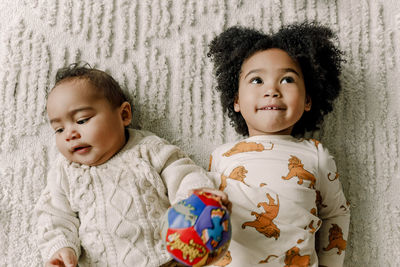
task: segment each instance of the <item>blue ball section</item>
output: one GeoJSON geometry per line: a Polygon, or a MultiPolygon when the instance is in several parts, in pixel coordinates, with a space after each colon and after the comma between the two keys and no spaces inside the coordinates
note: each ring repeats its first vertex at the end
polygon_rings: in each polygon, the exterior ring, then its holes
{"type": "Polygon", "coordinates": [[[198,217],[199,217],[206,205],[202,201],[200,198],[193,194],[188,198],[177,203],[169,210],[168,215],[168,220],[169,228],[174,229],[178,229],[185,228],[193,226],[196,222],[198,217]]]}
{"type": "Polygon", "coordinates": [[[199,236],[203,236],[207,240],[205,244],[210,251],[217,249],[226,243],[231,237],[231,233],[230,231],[231,227],[229,218],[229,214],[225,210],[220,207],[210,206],[206,206],[197,221],[194,227],[199,236]]]}

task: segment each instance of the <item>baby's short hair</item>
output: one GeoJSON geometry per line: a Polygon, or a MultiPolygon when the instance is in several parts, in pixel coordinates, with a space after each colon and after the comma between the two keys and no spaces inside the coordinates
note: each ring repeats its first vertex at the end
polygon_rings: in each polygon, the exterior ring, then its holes
{"type": "Polygon", "coordinates": [[[242,115],[234,110],[234,102],[238,94],[240,73],[243,62],[257,52],[273,48],[278,48],[286,51],[291,58],[299,64],[302,71],[307,95],[311,98],[312,104],[311,110],[304,113],[300,120],[295,124],[291,134],[295,136],[302,136],[306,132],[318,129],[324,115],[332,111],[333,100],[338,96],[341,89],[339,78],[343,54],[332,40],[336,37],[331,29],[313,22],[293,24],[282,27],[279,31],[273,34],[266,34],[253,29],[237,26],[229,28],[213,39],[210,44],[208,56],[213,60],[217,84],[216,88],[221,94],[221,103],[224,111],[228,116],[237,133],[244,135],[248,135],[247,125],[242,115]]]}
{"type": "Polygon", "coordinates": [[[121,106],[122,103],[128,100],[122,89],[116,80],[110,75],[105,72],[98,69],[93,68],[87,63],[81,65],[78,63],[73,63],[66,67],[59,69],[56,74],[55,80],[55,84],[53,88],[65,81],[72,79],[85,79],[98,89],[110,103],[113,108],[121,106]]]}

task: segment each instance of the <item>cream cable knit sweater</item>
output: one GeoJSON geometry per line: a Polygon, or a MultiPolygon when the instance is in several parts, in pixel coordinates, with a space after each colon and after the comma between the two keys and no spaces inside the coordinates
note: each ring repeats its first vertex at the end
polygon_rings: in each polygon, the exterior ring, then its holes
{"type": "Polygon", "coordinates": [[[201,187],[215,187],[202,168],[196,165],[177,147],[169,144],[164,140],[148,132],[137,130],[129,130],[130,139],[123,149],[104,164],[92,167],[70,162],[60,157],[48,177],[48,183],[37,205],[39,247],[45,262],[59,249],[65,247],[72,247],[79,258],[79,266],[158,266],[170,260],[169,254],[163,249],[159,234],[159,220],[170,205],[186,197],[188,190],[201,187]]]}

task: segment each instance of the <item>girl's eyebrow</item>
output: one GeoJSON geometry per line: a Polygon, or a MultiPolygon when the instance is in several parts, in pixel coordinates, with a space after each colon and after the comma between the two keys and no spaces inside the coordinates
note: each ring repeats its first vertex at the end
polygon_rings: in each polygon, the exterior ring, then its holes
{"type": "MultiPolygon", "coordinates": [[[[83,106],[85,107],[80,107],[72,110],[68,112],[68,116],[72,116],[77,113],[82,111],[93,110],[95,110],[92,107],[88,106],[83,106]]],[[[55,122],[59,122],[62,120],[59,118],[54,118],[50,119],[50,124],[57,123],[55,122]]]]}
{"type": "MultiPolygon", "coordinates": [[[[286,73],[290,72],[295,74],[300,77],[300,75],[295,69],[291,68],[280,68],[282,69],[278,69],[278,72],[282,73],[286,73]]],[[[246,79],[249,75],[253,73],[257,73],[263,71],[263,69],[259,68],[260,69],[255,69],[250,71],[245,75],[244,79],[246,79]]]]}
{"type": "Polygon", "coordinates": [[[250,71],[245,75],[244,79],[246,79],[249,75],[253,73],[257,73],[262,71],[262,69],[255,69],[250,71]]]}
{"type": "Polygon", "coordinates": [[[291,68],[284,68],[280,70],[282,73],[286,73],[291,72],[295,74],[300,77],[300,75],[295,69],[291,68]]]}

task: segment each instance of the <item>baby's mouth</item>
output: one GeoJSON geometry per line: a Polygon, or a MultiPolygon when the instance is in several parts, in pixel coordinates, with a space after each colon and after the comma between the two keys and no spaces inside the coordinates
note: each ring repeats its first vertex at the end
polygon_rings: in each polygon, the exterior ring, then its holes
{"type": "Polygon", "coordinates": [[[90,146],[76,146],[78,147],[73,147],[72,152],[75,153],[75,152],[79,154],[85,153],[89,151],[88,150],[92,147],[90,146]]]}

